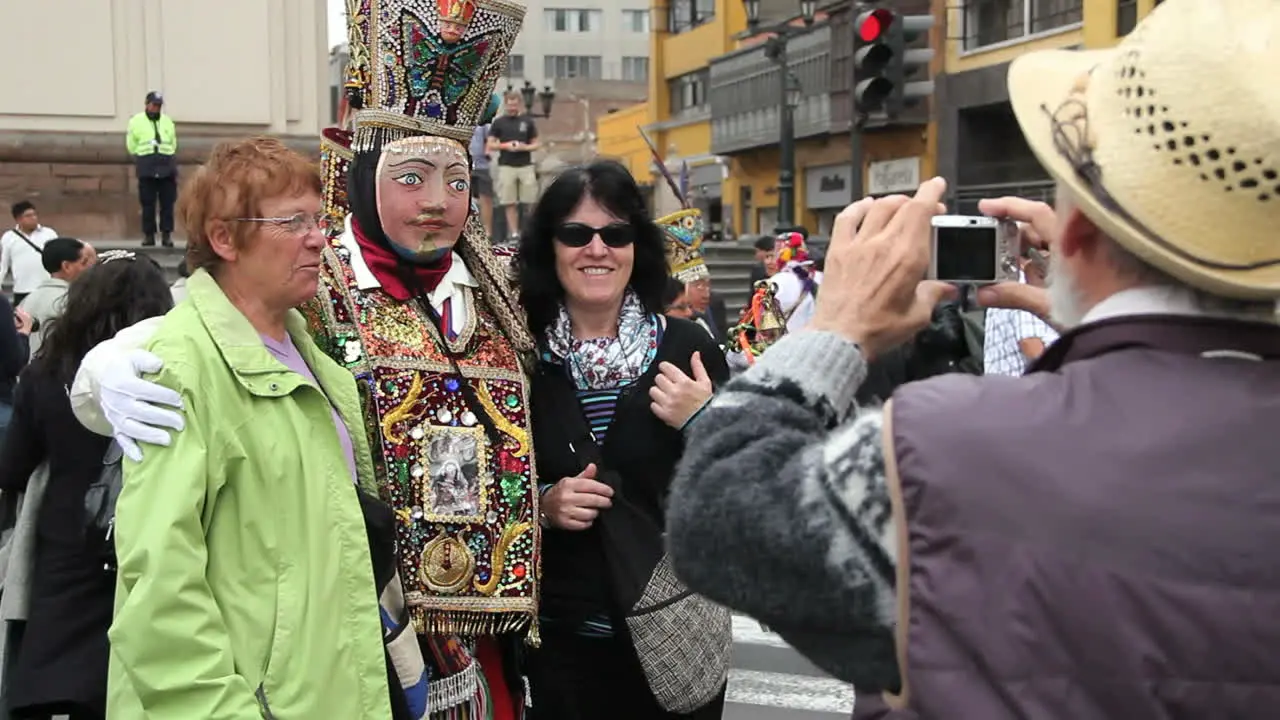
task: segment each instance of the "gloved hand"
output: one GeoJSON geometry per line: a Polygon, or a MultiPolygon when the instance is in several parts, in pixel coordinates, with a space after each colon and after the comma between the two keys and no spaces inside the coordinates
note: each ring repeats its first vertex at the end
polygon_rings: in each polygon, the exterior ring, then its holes
{"type": "Polygon", "coordinates": [[[172,440],[165,428],[182,431],[185,425],[182,415],[164,407],[183,409],[181,396],[173,390],[143,379],[141,374],[158,372],[163,366],[161,358],[145,350],[135,349],[122,356],[119,362],[107,363],[99,381],[99,401],[105,418],[113,430],[113,436],[126,456],[135,461],[142,461],[142,454],[138,441],[167,447],[172,440]]]}

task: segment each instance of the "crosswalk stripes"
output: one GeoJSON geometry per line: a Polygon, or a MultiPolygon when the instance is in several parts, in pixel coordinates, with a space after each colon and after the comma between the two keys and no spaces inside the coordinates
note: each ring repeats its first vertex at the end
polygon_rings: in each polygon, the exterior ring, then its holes
{"type": "Polygon", "coordinates": [[[776,634],[763,629],[757,621],[744,616],[733,615],[734,652],[727,693],[724,720],[846,720],[850,717],[854,702],[854,693],[852,687],[825,674],[800,655],[776,634]]]}

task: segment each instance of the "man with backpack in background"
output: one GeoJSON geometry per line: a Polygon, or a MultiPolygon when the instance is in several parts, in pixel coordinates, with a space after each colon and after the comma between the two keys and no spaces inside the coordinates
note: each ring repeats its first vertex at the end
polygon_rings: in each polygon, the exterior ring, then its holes
{"type": "Polygon", "coordinates": [[[0,237],[0,283],[12,272],[13,278],[13,303],[15,307],[50,276],[43,266],[42,254],[45,243],[59,236],[54,229],[40,224],[37,210],[32,202],[26,200],[15,203],[11,208],[15,226],[0,237]]]}
{"type": "Polygon", "coordinates": [[[162,111],[164,100],[159,91],[151,91],[146,95],[144,111],[136,114],[129,121],[126,134],[126,146],[130,155],[134,158],[142,216],[143,246],[155,246],[158,210],[161,240],[164,247],[173,247],[172,234],[174,227],[174,205],[177,198],[177,183],[178,169],[176,160],[177,144],[176,128],[172,119],[162,111]]]}

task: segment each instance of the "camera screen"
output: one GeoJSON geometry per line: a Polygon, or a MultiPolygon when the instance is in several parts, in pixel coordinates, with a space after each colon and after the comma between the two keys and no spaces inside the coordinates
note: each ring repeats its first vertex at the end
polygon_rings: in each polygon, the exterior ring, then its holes
{"type": "Polygon", "coordinates": [[[951,281],[991,281],[996,279],[997,229],[990,227],[940,227],[936,229],[936,261],[937,279],[951,281]]]}

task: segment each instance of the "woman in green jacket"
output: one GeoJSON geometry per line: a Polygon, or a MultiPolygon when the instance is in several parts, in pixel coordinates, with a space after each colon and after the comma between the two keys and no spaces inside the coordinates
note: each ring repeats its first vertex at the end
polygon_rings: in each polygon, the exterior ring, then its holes
{"type": "Polygon", "coordinates": [[[357,487],[371,485],[372,467],[355,384],[351,374],[317,350],[296,307],[316,294],[324,237],[317,225],[321,207],[320,181],[311,163],[272,138],[259,138],[219,146],[185,188],[179,211],[188,232],[189,299],[163,318],[147,348],[165,361],[154,380],[180,394],[188,427],[140,463],[126,461],[124,486],[116,511],[118,574],[108,693],[108,717],[125,719],[340,718],[344,720],[387,720],[392,714],[374,569],[357,487]]]}

